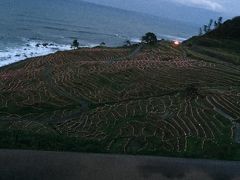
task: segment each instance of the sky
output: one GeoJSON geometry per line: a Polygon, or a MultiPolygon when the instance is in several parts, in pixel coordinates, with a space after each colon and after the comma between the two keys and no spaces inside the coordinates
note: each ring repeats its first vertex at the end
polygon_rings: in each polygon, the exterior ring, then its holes
{"type": "MultiPolygon", "coordinates": [[[[86,1],[93,2],[99,4],[107,5],[120,8],[122,9],[133,10],[143,12],[148,12],[149,8],[148,7],[152,6],[153,12],[155,12],[155,8],[162,5],[167,3],[173,5],[171,6],[176,6],[180,5],[182,6],[195,8],[199,9],[208,10],[214,13],[215,12],[228,16],[235,16],[240,15],[240,0],[84,0],[86,1]],[[146,11],[143,9],[147,9],[146,11]]],[[[158,15],[157,11],[154,15],[158,15]]]]}
{"type": "Polygon", "coordinates": [[[222,12],[227,14],[234,15],[238,15],[238,14],[240,10],[240,1],[238,0],[170,0],[173,1],[176,3],[184,4],[185,5],[194,7],[198,7],[208,9],[212,11],[222,12]]]}

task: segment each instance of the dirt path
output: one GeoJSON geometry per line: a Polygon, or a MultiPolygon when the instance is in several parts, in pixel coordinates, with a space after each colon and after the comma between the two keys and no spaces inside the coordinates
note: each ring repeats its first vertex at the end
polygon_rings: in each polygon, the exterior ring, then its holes
{"type": "Polygon", "coordinates": [[[23,151],[17,150],[0,150],[0,180],[25,180],[29,179],[40,180],[76,180],[133,180],[144,180],[148,179],[153,180],[193,180],[240,180],[240,162],[215,161],[171,158],[159,157],[135,156],[108,155],[94,154],[67,153],[53,152],[23,151]]]}

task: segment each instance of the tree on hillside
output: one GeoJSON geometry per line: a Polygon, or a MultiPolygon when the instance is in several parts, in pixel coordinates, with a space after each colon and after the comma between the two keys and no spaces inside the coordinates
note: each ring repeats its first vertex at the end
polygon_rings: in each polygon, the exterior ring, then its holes
{"type": "Polygon", "coordinates": [[[214,21],[214,29],[217,29],[218,27],[218,22],[216,21],[214,21]]]}
{"type": "Polygon", "coordinates": [[[214,29],[216,29],[222,25],[222,22],[223,18],[221,17],[219,17],[217,21],[214,21],[214,29]]]}
{"type": "Polygon", "coordinates": [[[202,36],[203,34],[202,28],[200,28],[199,31],[199,36],[202,36]]]}
{"type": "Polygon", "coordinates": [[[211,29],[213,23],[213,19],[210,19],[207,30],[208,33],[209,31],[210,33],[211,29]]]}
{"type": "Polygon", "coordinates": [[[79,47],[79,42],[77,40],[73,40],[73,42],[71,46],[71,48],[78,49],[79,47]]]}
{"type": "Polygon", "coordinates": [[[223,17],[219,17],[218,20],[218,25],[221,25],[222,23],[223,17]]]}
{"type": "Polygon", "coordinates": [[[157,43],[157,37],[154,33],[150,32],[146,33],[142,38],[142,42],[152,45],[158,44],[157,43]]]}
{"type": "Polygon", "coordinates": [[[101,42],[100,45],[102,47],[106,46],[106,43],[105,42],[101,42]]]}
{"type": "Polygon", "coordinates": [[[203,26],[204,32],[205,33],[209,32],[208,31],[208,26],[206,25],[203,26]]]}
{"type": "Polygon", "coordinates": [[[131,41],[130,40],[126,40],[125,42],[126,46],[131,46],[131,41]]]}
{"type": "Polygon", "coordinates": [[[221,17],[219,17],[217,21],[216,19],[215,21],[212,19],[211,18],[208,24],[209,25],[205,25],[201,28],[200,29],[199,36],[203,36],[202,35],[210,32],[215,29],[216,29],[222,25],[222,22],[223,18],[221,17]]]}

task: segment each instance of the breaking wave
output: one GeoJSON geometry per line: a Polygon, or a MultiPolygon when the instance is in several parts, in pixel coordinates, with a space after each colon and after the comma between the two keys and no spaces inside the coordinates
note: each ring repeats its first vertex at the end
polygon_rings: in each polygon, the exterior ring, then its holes
{"type": "MultiPolygon", "coordinates": [[[[16,62],[29,58],[46,55],[54,53],[58,51],[62,51],[71,50],[71,45],[58,44],[51,42],[33,41],[29,41],[29,42],[23,45],[24,46],[14,47],[8,47],[4,50],[0,50],[0,67],[16,62]]],[[[82,47],[94,47],[98,45],[99,44],[87,44],[85,45],[80,46],[82,47]]]]}

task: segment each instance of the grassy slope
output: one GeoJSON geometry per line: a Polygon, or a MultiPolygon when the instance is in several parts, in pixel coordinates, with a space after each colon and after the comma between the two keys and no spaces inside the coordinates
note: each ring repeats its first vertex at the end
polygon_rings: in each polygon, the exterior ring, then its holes
{"type": "Polygon", "coordinates": [[[226,21],[217,28],[200,37],[194,37],[186,41],[185,44],[190,48],[187,48],[189,55],[191,55],[194,57],[206,59],[210,61],[214,61],[216,63],[221,63],[225,64],[227,63],[231,63],[235,65],[240,65],[240,17],[236,17],[234,18],[226,21]],[[200,56],[203,54],[204,58],[200,56]]]}
{"type": "Polygon", "coordinates": [[[204,37],[200,37],[202,38],[195,37],[191,39],[185,43],[188,48],[186,48],[188,55],[193,57],[211,61],[212,62],[226,64],[226,63],[230,63],[234,65],[240,65],[240,41],[237,41],[229,39],[216,39],[210,38],[208,36],[204,37]]]}
{"type": "Polygon", "coordinates": [[[239,57],[237,51],[230,54],[230,48],[221,48],[224,57],[218,55],[217,47],[206,48],[201,45],[174,47],[167,42],[162,42],[156,47],[145,47],[131,55],[135,48],[99,49],[84,49],[68,52],[59,52],[53,55],[35,58],[5,67],[0,70],[0,148],[14,148],[94,152],[140,154],[147,154],[215,158],[228,159],[240,159],[239,146],[234,142],[235,136],[234,124],[239,120],[240,114],[239,98],[240,70],[237,59],[234,63],[225,61],[233,56],[239,57]],[[210,54],[205,52],[210,50],[210,54]]]}

